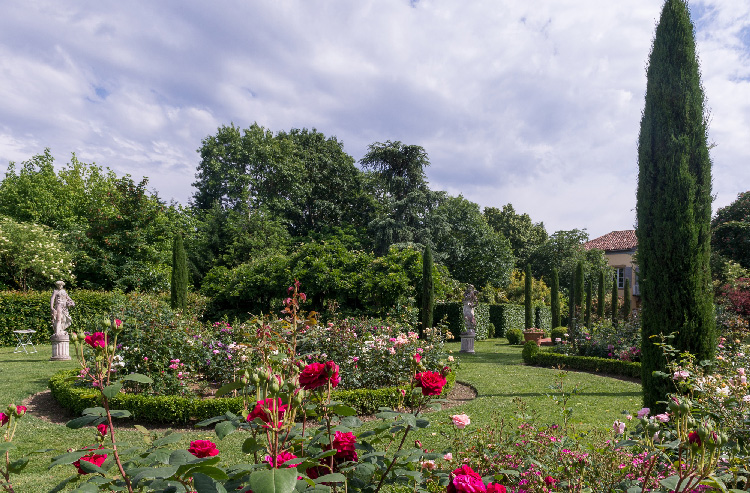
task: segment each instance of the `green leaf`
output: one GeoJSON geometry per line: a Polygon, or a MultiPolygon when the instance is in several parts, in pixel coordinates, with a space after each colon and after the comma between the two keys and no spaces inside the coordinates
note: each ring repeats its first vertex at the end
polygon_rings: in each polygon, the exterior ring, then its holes
{"type": "Polygon", "coordinates": [[[10,463],[8,468],[9,472],[17,474],[25,468],[29,461],[29,458],[23,457],[10,463]]]}
{"type": "Polygon", "coordinates": [[[149,377],[145,375],[137,373],[132,373],[122,378],[122,381],[133,381],[139,383],[146,384],[150,384],[154,381],[149,377]]]}
{"type": "Polygon", "coordinates": [[[347,416],[342,419],[341,422],[342,425],[353,429],[360,427],[364,423],[356,416],[347,416]]]}
{"type": "Polygon", "coordinates": [[[99,489],[97,485],[93,483],[83,483],[82,485],[75,489],[72,493],[98,493],[99,489]]]}
{"type": "Polygon", "coordinates": [[[88,415],[105,416],[106,414],[106,410],[102,407],[93,407],[91,408],[87,408],[82,411],[82,415],[88,415]]]}
{"type": "Polygon", "coordinates": [[[11,442],[0,442],[0,453],[3,453],[16,448],[16,446],[11,442]]]}
{"type": "Polygon", "coordinates": [[[676,489],[678,484],[679,478],[676,474],[667,478],[661,479],[660,484],[669,490],[674,490],[676,489]]]}
{"type": "Polygon", "coordinates": [[[215,430],[216,435],[220,440],[224,438],[228,435],[234,432],[237,428],[235,424],[231,421],[225,421],[216,425],[215,430]]]}
{"type": "Polygon", "coordinates": [[[330,473],[332,474],[327,474],[319,477],[314,480],[316,484],[325,483],[336,483],[345,482],[346,478],[343,474],[337,473],[330,473]]]}
{"type": "Polygon", "coordinates": [[[343,404],[338,404],[331,407],[331,410],[338,415],[347,417],[350,416],[356,416],[357,414],[356,410],[350,407],[343,404]]]}
{"type": "MultiPolygon", "coordinates": [[[[252,473],[249,478],[249,484],[254,493],[290,493],[294,491],[296,485],[298,472],[294,467],[287,469],[269,469],[257,471],[252,473]]],[[[200,489],[198,493],[203,493],[200,489]]]]}
{"type": "Polygon", "coordinates": [[[170,432],[163,437],[156,440],[152,443],[156,447],[160,447],[164,445],[167,445],[179,442],[183,437],[183,433],[174,432],[170,432]]]}
{"type": "Polygon", "coordinates": [[[198,473],[204,474],[218,481],[224,481],[228,479],[226,472],[219,468],[212,466],[202,465],[198,465],[197,467],[191,470],[191,475],[198,473]]]}
{"type": "Polygon", "coordinates": [[[79,429],[101,419],[101,416],[91,415],[87,415],[85,416],[79,417],[67,422],[66,427],[73,429],[79,429]]]}
{"type": "Polygon", "coordinates": [[[80,460],[79,465],[80,469],[89,474],[93,473],[105,475],[106,471],[102,468],[86,460],[80,460]]]}
{"type": "Polygon", "coordinates": [[[50,469],[58,465],[64,465],[71,464],[90,452],[83,450],[77,451],[68,453],[55,457],[49,467],[50,469]]]}
{"type": "Polygon", "coordinates": [[[194,484],[195,488],[198,493],[227,493],[227,491],[222,484],[219,483],[211,477],[201,473],[197,473],[193,476],[194,484]]]}
{"type": "Polygon", "coordinates": [[[244,384],[240,381],[234,381],[236,382],[231,382],[224,385],[217,390],[214,397],[217,398],[221,397],[226,394],[235,390],[243,388],[244,384]]]}
{"type": "Polygon", "coordinates": [[[113,398],[119,393],[123,386],[122,382],[118,382],[107,386],[102,389],[103,395],[109,399],[113,398]]]}
{"type": "Polygon", "coordinates": [[[223,416],[220,416],[209,418],[205,420],[201,421],[194,426],[196,427],[204,427],[212,424],[218,422],[227,420],[226,416],[222,415],[223,416]]]}
{"type": "Polygon", "coordinates": [[[144,479],[166,479],[172,477],[177,471],[179,466],[171,465],[166,466],[151,468],[145,468],[141,470],[133,477],[132,482],[135,484],[144,479]]]}
{"type": "Polygon", "coordinates": [[[258,442],[254,437],[249,437],[243,442],[242,449],[243,454],[252,454],[259,451],[264,450],[266,447],[258,442]]]}
{"type": "Polygon", "coordinates": [[[180,466],[186,464],[191,461],[195,458],[191,453],[183,449],[173,450],[169,457],[169,464],[174,465],[180,466]]]}
{"type": "Polygon", "coordinates": [[[111,409],[110,414],[112,418],[121,418],[130,417],[131,415],[130,411],[124,410],[112,410],[111,409]]]}

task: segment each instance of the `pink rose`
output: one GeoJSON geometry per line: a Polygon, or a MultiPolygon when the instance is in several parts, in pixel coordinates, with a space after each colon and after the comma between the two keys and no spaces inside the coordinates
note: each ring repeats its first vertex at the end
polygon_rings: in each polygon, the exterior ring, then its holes
{"type": "Polygon", "coordinates": [[[120,319],[116,319],[114,320],[116,328],[120,328],[122,324],[122,321],[120,319]]]}
{"type": "Polygon", "coordinates": [[[465,464],[453,471],[451,475],[453,478],[446,489],[446,493],[483,493],[487,491],[480,475],[473,471],[471,467],[465,464]]]}
{"type": "Polygon", "coordinates": [[[684,370],[682,370],[674,372],[673,377],[674,380],[686,380],[689,376],[689,372],[688,372],[684,370]]]}
{"type": "Polygon", "coordinates": [[[3,426],[9,422],[10,418],[10,416],[5,414],[5,413],[0,412],[0,426],[3,426]]]}
{"type": "Polygon", "coordinates": [[[422,357],[422,355],[418,353],[417,353],[415,354],[414,354],[413,358],[416,363],[419,363],[421,361],[422,357]]]}
{"type": "Polygon", "coordinates": [[[502,485],[501,485],[494,483],[489,483],[486,488],[487,493],[505,493],[507,492],[506,488],[502,485]]]}
{"type": "MultiPolygon", "coordinates": [[[[95,465],[101,467],[107,458],[107,454],[97,454],[91,453],[90,455],[84,456],[78,460],[72,463],[77,469],[79,474],[83,475],[89,474],[81,469],[80,465],[80,461],[85,461],[95,465]]],[[[89,450],[94,450],[92,449],[86,449],[89,450]]]]}
{"type": "Polygon", "coordinates": [[[307,390],[312,390],[326,385],[330,382],[332,388],[336,388],[340,381],[339,372],[339,367],[332,360],[325,363],[312,363],[307,365],[300,374],[299,379],[300,386],[307,390]]]}
{"type": "Polygon", "coordinates": [[[451,461],[453,457],[452,455],[453,454],[449,452],[445,454],[444,453],[443,459],[447,461],[451,461]]]}
{"type": "Polygon", "coordinates": [[[216,448],[216,444],[208,440],[195,440],[190,443],[189,452],[193,455],[198,458],[202,458],[209,457],[217,455],[220,451],[216,448]]]}
{"type": "Polygon", "coordinates": [[[416,386],[422,389],[422,394],[425,396],[433,396],[440,395],[443,388],[447,383],[445,378],[441,373],[427,371],[426,372],[418,373],[414,376],[417,382],[416,386]]]}
{"type": "Polygon", "coordinates": [[[665,423],[669,422],[670,419],[668,414],[664,413],[654,416],[656,417],[654,418],[660,422],[665,423]]]}
{"type": "Polygon", "coordinates": [[[613,424],[613,430],[614,430],[616,434],[623,434],[625,430],[626,424],[618,420],[615,420],[613,424]]]}
{"type": "MultiPolygon", "coordinates": [[[[283,451],[274,458],[270,455],[265,455],[265,460],[271,467],[278,468],[286,462],[293,459],[297,458],[297,456],[287,451],[283,451]]],[[[287,468],[296,467],[296,466],[289,465],[287,468]]]]}
{"type": "Polygon", "coordinates": [[[643,408],[637,412],[637,416],[640,420],[641,419],[647,416],[650,412],[650,408],[645,407],[643,408]]]}
{"type": "Polygon", "coordinates": [[[93,334],[85,337],[85,342],[93,348],[99,347],[103,348],[106,346],[107,342],[105,334],[101,332],[96,332],[93,334]]]}
{"type": "Polygon", "coordinates": [[[17,404],[15,413],[17,417],[20,417],[26,414],[27,410],[27,407],[22,405],[18,405],[17,404]]]}
{"type": "Polygon", "coordinates": [[[450,417],[454,425],[459,429],[463,429],[471,423],[469,416],[465,414],[458,415],[454,415],[450,417]]]}

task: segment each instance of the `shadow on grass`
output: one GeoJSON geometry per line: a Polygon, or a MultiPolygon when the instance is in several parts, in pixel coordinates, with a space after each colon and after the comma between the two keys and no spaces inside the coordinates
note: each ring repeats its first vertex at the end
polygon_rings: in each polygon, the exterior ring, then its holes
{"type": "Polygon", "coordinates": [[[478,352],[473,354],[463,353],[459,353],[458,355],[463,361],[482,364],[515,365],[519,365],[522,361],[520,354],[504,353],[484,353],[478,352]]]}
{"type": "MultiPolygon", "coordinates": [[[[642,392],[638,391],[606,392],[587,392],[584,390],[576,393],[572,398],[583,397],[589,396],[594,397],[638,397],[642,395],[642,392]]],[[[479,398],[490,397],[536,397],[551,396],[557,394],[551,388],[549,392],[516,392],[500,393],[484,394],[480,393],[477,397],[479,398]]]]}

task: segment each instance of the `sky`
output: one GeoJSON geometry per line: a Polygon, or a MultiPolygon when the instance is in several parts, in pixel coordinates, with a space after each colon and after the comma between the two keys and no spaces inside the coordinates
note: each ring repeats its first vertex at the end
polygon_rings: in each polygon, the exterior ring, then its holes
{"type": "MultiPolygon", "coordinates": [[[[145,176],[162,199],[187,204],[193,193],[201,141],[225,124],[247,128],[255,122],[271,131],[312,128],[343,141],[345,151],[359,161],[371,144],[388,140],[424,146],[431,163],[426,172],[431,188],[466,197],[486,208],[510,204],[549,231],[586,228],[591,240],[613,230],[634,229],[637,170],[637,142],[646,84],[645,71],[662,0],[472,0],[314,0],[200,1],[4,0],[0,25],[0,166],[2,177],[9,162],[21,163],[49,147],[59,167],[69,162],[71,156],[138,178],[145,176]]],[[[712,143],[714,210],[729,204],[750,187],[750,6],[748,0],[692,0],[689,5],[695,26],[712,143]]]]}

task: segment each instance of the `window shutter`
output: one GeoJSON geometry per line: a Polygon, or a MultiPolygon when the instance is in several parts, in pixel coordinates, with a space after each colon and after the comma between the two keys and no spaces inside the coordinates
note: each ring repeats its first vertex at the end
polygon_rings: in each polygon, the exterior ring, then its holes
{"type": "Polygon", "coordinates": [[[639,275],[639,269],[636,265],[635,270],[635,277],[633,285],[633,294],[639,296],[640,296],[639,275]]]}

